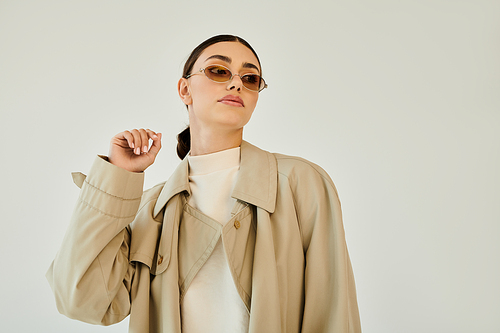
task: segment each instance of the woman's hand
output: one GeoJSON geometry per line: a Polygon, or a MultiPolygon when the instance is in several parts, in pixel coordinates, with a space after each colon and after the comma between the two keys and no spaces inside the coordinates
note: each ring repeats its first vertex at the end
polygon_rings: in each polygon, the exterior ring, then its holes
{"type": "Polygon", "coordinates": [[[133,129],[133,130],[121,132],[114,136],[111,140],[109,154],[108,153],[109,162],[117,166],[132,172],[141,172],[154,163],[156,157],[161,147],[161,133],[156,133],[148,129],[133,129]],[[152,139],[152,144],[149,148],[149,140],[152,139]]]}

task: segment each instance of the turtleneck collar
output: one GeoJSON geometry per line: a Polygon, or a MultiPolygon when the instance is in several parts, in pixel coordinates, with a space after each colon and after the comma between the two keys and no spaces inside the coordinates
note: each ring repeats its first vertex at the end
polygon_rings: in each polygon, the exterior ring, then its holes
{"type": "Polygon", "coordinates": [[[207,174],[222,170],[232,168],[240,165],[240,147],[235,147],[237,148],[233,148],[209,154],[194,156],[188,155],[189,171],[190,176],[207,174]]]}

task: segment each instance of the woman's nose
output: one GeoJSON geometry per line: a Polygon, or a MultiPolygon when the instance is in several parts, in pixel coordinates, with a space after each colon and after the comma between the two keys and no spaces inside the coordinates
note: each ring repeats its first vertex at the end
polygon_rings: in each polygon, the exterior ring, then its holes
{"type": "Polygon", "coordinates": [[[241,78],[239,74],[234,74],[231,80],[229,81],[228,90],[237,89],[235,90],[240,91],[243,85],[241,78]],[[235,78],[238,77],[238,79],[235,78]]]}

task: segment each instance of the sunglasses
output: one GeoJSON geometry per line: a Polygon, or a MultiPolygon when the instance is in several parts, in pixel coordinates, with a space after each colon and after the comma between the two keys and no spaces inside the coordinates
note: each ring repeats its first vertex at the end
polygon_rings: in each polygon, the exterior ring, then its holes
{"type": "Polygon", "coordinates": [[[243,86],[249,90],[259,92],[268,87],[263,78],[256,74],[243,74],[245,75],[233,74],[227,67],[220,65],[211,65],[201,69],[197,72],[185,76],[186,79],[198,73],[203,72],[207,78],[215,82],[223,83],[226,82],[231,81],[234,76],[239,76],[243,84],[243,86]]]}

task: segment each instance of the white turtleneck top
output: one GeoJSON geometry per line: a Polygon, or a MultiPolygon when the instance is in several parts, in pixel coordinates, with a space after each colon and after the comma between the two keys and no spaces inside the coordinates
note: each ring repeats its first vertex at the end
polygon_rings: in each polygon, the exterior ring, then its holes
{"type": "MultiPolygon", "coordinates": [[[[249,314],[235,287],[225,255],[222,242],[220,238],[210,257],[194,278],[187,290],[181,304],[182,328],[183,333],[194,333],[229,332],[233,333],[248,332],[249,314]]],[[[189,168],[189,181],[191,192],[188,204],[215,220],[224,225],[230,220],[232,208],[237,201],[231,197],[239,168],[240,156],[240,147],[198,156],[188,156],[189,168]]]]}

